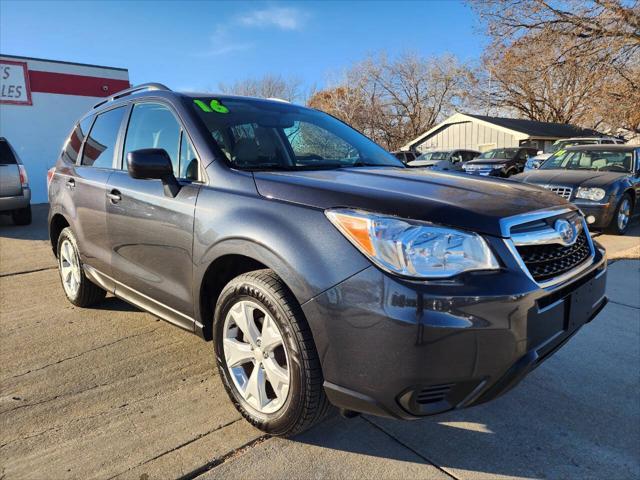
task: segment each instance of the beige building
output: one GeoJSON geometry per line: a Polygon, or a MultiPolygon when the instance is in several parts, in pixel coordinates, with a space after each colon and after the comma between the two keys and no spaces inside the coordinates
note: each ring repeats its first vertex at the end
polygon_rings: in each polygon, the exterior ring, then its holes
{"type": "Polygon", "coordinates": [[[447,149],[462,148],[485,151],[495,148],[506,147],[533,146],[546,152],[557,139],[586,136],[602,136],[597,131],[564,124],[541,122],[529,120],[456,113],[444,121],[402,147],[402,150],[414,150],[420,152],[437,149],[447,149]]]}

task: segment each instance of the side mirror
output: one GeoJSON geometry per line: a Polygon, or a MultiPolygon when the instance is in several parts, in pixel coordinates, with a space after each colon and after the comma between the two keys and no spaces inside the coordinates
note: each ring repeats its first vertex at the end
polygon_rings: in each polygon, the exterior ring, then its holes
{"type": "Polygon", "coordinates": [[[141,149],[129,152],[126,157],[127,161],[128,173],[132,178],[145,180],[152,179],[157,179],[162,181],[165,195],[172,197],[176,196],[180,190],[180,186],[174,175],[171,160],[167,152],[163,149],[150,148],[148,149],[141,149]]]}

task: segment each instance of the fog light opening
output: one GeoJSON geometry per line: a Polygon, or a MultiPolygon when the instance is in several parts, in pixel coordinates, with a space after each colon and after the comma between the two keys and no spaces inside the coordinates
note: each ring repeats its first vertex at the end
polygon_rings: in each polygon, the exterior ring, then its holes
{"type": "Polygon", "coordinates": [[[596,220],[594,216],[592,215],[590,215],[586,217],[586,220],[588,224],[593,224],[595,221],[596,220]]]}

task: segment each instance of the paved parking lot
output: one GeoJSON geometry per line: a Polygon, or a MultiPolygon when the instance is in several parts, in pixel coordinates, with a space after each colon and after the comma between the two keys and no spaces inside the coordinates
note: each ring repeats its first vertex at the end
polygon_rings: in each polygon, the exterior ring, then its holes
{"type": "Polygon", "coordinates": [[[640,478],[640,266],[637,250],[640,245],[640,226],[636,224],[626,238],[599,236],[612,258],[637,258],[633,260],[616,260],[610,265],[609,304],[596,320],[585,327],[572,341],[526,379],[519,387],[492,403],[415,422],[403,422],[364,417],[347,420],[335,415],[309,432],[288,440],[266,437],[243,421],[228,400],[214,369],[211,345],[111,296],[95,309],[78,309],[65,300],[46,235],[46,208],[38,207],[31,227],[16,227],[0,219],[0,478],[212,478],[445,478],[640,478]]]}

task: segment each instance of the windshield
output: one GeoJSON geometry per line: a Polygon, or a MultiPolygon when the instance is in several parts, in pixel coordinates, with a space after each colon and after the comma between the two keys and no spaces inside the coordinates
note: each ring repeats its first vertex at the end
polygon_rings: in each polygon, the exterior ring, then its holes
{"type": "Polygon", "coordinates": [[[551,148],[551,153],[554,153],[561,149],[571,146],[577,145],[598,144],[597,140],[591,139],[587,139],[579,140],[573,139],[575,140],[559,140],[554,143],[551,148]]]}
{"type": "Polygon", "coordinates": [[[519,149],[513,148],[507,148],[505,149],[496,149],[490,150],[481,154],[477,159],[512,159],[517,153],[519,149]]]}
{"type": "Polygon", "coordinates": [[[446,151],[442,151],[444,152],[428,152],[423,154],[416,158],[416,161],[437,161],[444,160],[448,158],[450,152],[446,151]]]}
{"type": "Polygon", "coordinates": [[[270,101],[235,99],[236,98],[219,99],[208,97],[193,98],[193,107],[230,163],[234,168],[254,170],[289,170],[370,166],[388,166],[404,168],[404,164],[385,150],[352,128],[327,114],[289,104],[270,101]]]}
{"type": "Polygon", "coordinates": [[[592,150],[572,151],[560,150],[550,157],[547,161],[543,163],[540,169],[588,170],[601,171],[626,172],[631,172],[632,164],[632,151],[614,151],[592,150]]]}

